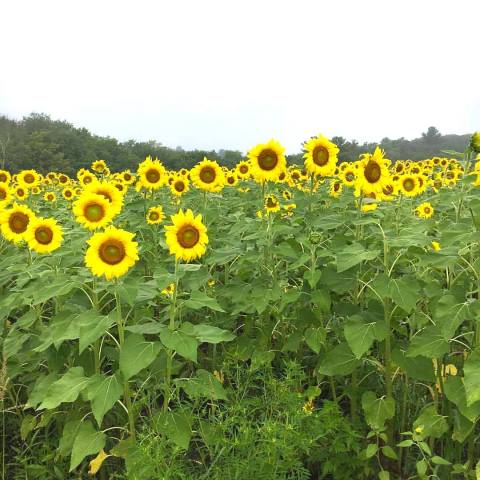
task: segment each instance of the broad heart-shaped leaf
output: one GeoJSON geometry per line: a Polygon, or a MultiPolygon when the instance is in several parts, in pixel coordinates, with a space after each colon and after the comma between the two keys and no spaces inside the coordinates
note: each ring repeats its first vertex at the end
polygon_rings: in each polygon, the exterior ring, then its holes
{"type": "Polygon", "coordinates": [[[159,342],[147,341],[142,335],[134,334],[129,334],[121,348],[120,353],[120,370],[122,373],[125,380],[127,380],[151,364],[157,357],[161,349],[161,345],[159,342]]]}
{"type": "Polygon", "coordinates": [[[63,277],[56,279],[53,283],[43,286],[34,293],[32,305],[36,305],[45,302],[51,298],[56,297],[67,294],[74,288],[75,288],[76,284],[70,280],[67,276],[63,276],[63,277]]]}
{"type": "Polygon", "coordinates": [[[383,428],[386,420],[393,418],[395,411],[395,402],[393,398],[388,398],[384,396],[379,398],[377,398],[374,392],[366,391],[362,396],[362,407],[364,411],[367,424],[376,430],[383,428]]]}
{"type": "Polygon", "coordinates": [[[311,327],[305,330],[304,335],[305,341],[310,348],[317,354],[320,352],[321,348],[325,343],[326,337],[326,330],[322,327],[315,328],[311,327]]]}
{"type": "Polygon", "coordinates": [[[465,362],[464,367],[464,383],[465,387],[467,407],[473,405],[475,402],[480,401],[480,351],[478,347],[469,355],[465,362]]]}
{"type": "Polygon", "coordinates": [[[433,438],[440,438],[444,433],[448,431],[448,425],[446,421],[446,417],[438,414],[436,410],[434,405],[429,405],[423,409],[419,417],[414,421],[413,428],[415,429],[419,428],[421,431],[420,435],[424,438],[432,437],[433,438]]]}
{"type": "Polygon", "coordinates": [[[87,455],[96,454],[105,447],[106,437],[104,433],[96,431],[91,422],[86,420],[79,427],[77,434],[73,443],[70,466],[70,472],[78,466],[87,455]]]}
{"type": "Polygon", "coordinates": [[[55,373],[52,373],[46,376],[42,375],[38,376],[34,386],[28,398],[27,404],[24,406],[27,408],[37,408],[39,404],[43,401],[47,394],[49,390],[51,385],[59,378],[59,375],[55,373]]]}
{"type": "Polygon", "coordinates": [[[388,289],[390,298],[399,306],[409,314],[416,305],[418,299],[422,297],[420,285],[414,276],[406,276],[399,279],[390,278],[388,289]]]}
{"type": "Polygon", "coordinates": [[[191,418],[184,413],[170,412],[172,411],[162,412],[164,411],[158,413],[155,419],[155,425],[159,432],[165,435],[168,439],[172,440],[175,444],[184,449],[187,449],[192,435],[191,422],[191,418]]]}
{"type": "Polygon", "coordinates": [[[227,342],[233,340],[236,336],[230,332],[211,325],[203,324],[197,324],[199,325],[194,325],[192,330],[194,335],[201,344],[203,342],[215,344],[222,342],[227,342]]]}
{"type": "Polygon", "coordinates": [[[375,340],[383,340],[386,336],[388,334],[385,322],[381,321],[369,321],[363,318],[358,315],[354,315],[346,324],[344,328],[345,337],[352,351],[359,360],[363,354],[369,350],[375,340]]]}
{"type": "Polygon", "coordinates": [[[420,356],[412,357],[407,357],[404,351],[396,348],[392,351],[392,360],[398,367],[410,377],[414,379],[426,382],[436,382],[432,359],[420,356]]]}
{"type": "Polygon", "coordinates": [[[107,413],[120,398],[123,392],[123,386],[119,374],[108,376],[97,374],[91,377],[91,382],[88,388],[87,397],[91,402],[92,410],[94,416],[99,426],[101,426],[105,413],[107,413]]]}
{"type": "Polygon", "coordinates": [[[115,319],[113,315],[107,316],[103,316],[93,310],[81,315],[75,320],[79,323],[79,353],[81,354],[85,349],[87,347],[95,342],[99,338],[107,332],[111,326],[115,323],[115,319]]]}
{"type": "Polygon", "coordinates": [[[41,337],[42,341],[38,346],[33,349],[36,352],[42,352],[48,349],[53,343],[58,348],[63,341],[77,339],[79,336],[79,324],[75,320],[78,314],[65,309],[50,320],[48,328],[43,333],[41,337]]]}
{"type": "Polygon", "coordinates": [[[215,311],[224,312],[224,311],[217,302],[214,298],[210,297],[205,293],[200,291],[193,291],[191,294],[189,299],[184,302],[184,306],[188,308],[196,310],[205,307],[207,307],[215,311]]]}
{"type": "Polygon", "coordinates": [[[440,328],[445,338],[450,339],[453,337],[457,329],[469,314],[469,304],[463,300],[463,301],[452,295],[443,295],[436,304],[433,310],[433,317],[436,323],[440,328]]]}
{"type": "Polygon", "coordinates": [[[318,365],[317,368],[318,373],[329,376],[338,375],[348,375],[352,373],[359,364],[359,360],[357,360],[347,343],[341,343],[328,352],[326,354],[321,360],[318,365]]]}
{"type": "Polygon", "coordinates": [[[457,376],[448,376],[443,386],[445,394],[448,400],[456,405],[460,413],[470,421],[475,422],[480,416],[480,401],[477,401],[469,406],[467,405],[466,392],[464,385],[461,378],[457,376]]]}
{"type": "Polygon", "coordinates": [[[219,380],[209,372],[200,368],[196,373],[196,376],[188,379],[178,379],[174,382],[179,386],[182,387],[190,397],[195,398],[206,397],[215,400],[227,400],[227,394],[219,380]]]}
{"type": "Polygon", "coordinates": [[[407,357],[424,356],[430,358],[438,358],[449,352],[449,345],[439,328],[435,324],[427,327],[422,331],[413,337],[407,352],[407,357]]]}
{"type": "Polygon", "coordinates": [[[337,253],[336,258],[337,272],[340,273],[349,269],[363,261],[376,259],[379,254],[379,250],[367,250],[364,246],[356,242],[350,245],[345,246],[337,253]]]}
{"type": "Polygon", "coordinates": [[[182,331],[173,331],[169,329],[165,329],[160,332],[160,338],[164,346],[171,350],[175,350],[178,354],[191,361],[197,362],[197,353],[198,341],[182,331]]]}
{"type": "Polygon", "coordinates": [[[46,395],[38,409],[51,409],[55,408],[62,403],[70,403],[75,401],[80,393],[86,388],[87,388],[90,382],[90,378],[84,376],[84,371],[82,367],[72,367],[58,380],[51,384],[46,395]]]}

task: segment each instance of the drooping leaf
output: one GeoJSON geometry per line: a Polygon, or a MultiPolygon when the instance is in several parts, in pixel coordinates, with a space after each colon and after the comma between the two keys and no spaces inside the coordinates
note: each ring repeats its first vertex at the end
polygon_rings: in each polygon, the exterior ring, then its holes
{"type": "Polygon", "coordinates": [[[157,357],[161,349],[161,344],[158,342],[146,340],[142,335],[134,334],[129,334],[121,348],[120,353],[120,369],[126,381],[142,370],[150,365],[157,357]]]}
{"type": "Polygon", "coordinates": [[[472,406],[476,402],[480,401],[480,348],[472,351],[466,360],[464,366],[464,382],[467,406],[472,406]]]}
{"type": "Polygon", "coordinates": [[[191,309],[197,310],[206,307],[219,312],[225,312],[222,308],[214,298],[210,297],[205,293],[200,291],[193,291],[189,299],[184,302],[184,306],[191,309]]]}
{"type": "Polygon", "coordinates": [[[229,342],[235,338],[234,334],[226,330],[221,329],[212,325],[203,324],[193,325],[193,334],[201,344],[203,342],[215,344],[222,342],[229,342]]]}
{"type": "Polygon", "coordinates": [[[87,395],[88,400],[90,400],[93,414],[99,426],[101,426],[105,413],[107,413],[120,398],[123,392],[123,386],[120,377],[118,374],[108,376],[100,374],[97,374],[92,377],[88,388],[87,395]]]}
{"type": "Polygon", "coordinates": [[[413,337],[407,352],[407,357],[424,356],[430,358],[440,358],[449,351],[449,345],[442,333],[437,326],[433,325],[427,327],[422,331],[413,337]]]}
{"type": "Polygon", "coordinates": [[[347,343],[341,343],[325,354],[325,355],[320,361],[317,367],[318,373],[329,376],[338,375],[348,375],[352,373],[359,364],[359,360],[354,355],[347,343]]]}
{"type": "Polygon", "coordinates": [[[191,361],[197,362],[197,355],[198,341],[194,338],[181,331],[173,331],[169,329],[165,329],[160,332],[160,338],[164,346],[172,350],[175,350],[178,354],[191,361]]]}
{"type": "Polygon", "coordinates": [[[78,466],[86,456],[99,453],[105,446],[106,440],[106,435],[102,432],[96,431],[91,422],[87,420],[80,425],[73,444],[70,465],[70,472],[78,466]]]}
{"type": "Polygon", "coordinates": [[[192,434],[191,421],[190,417],[185,413],[180,413],[168,411],[163,411],[158,413],[155,419],[155,424],[159,432],[163,434],[181,448],[186,449],[188,448],[192,434]]]}
{"type": "Polygon", "coordinates": [[[362,406],[367,424],[373,428],[378,430],[384,427],[386,420],[393,418],[395,411],[395,402],[393,398],[388,398],[384,396],[377,398],[374,392],[366,391],[362,396],[362,406]]]}

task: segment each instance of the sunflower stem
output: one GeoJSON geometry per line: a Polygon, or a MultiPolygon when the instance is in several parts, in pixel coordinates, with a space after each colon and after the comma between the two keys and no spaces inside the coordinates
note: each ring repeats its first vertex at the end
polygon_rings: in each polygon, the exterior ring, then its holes
{"type": "MultiPolygon", "coordinates": [[[[136,437],[135,426],[135,421],[132,403],[131,398],[131,394],[129,386],[128,380],[125,380],[123,385],[124,389],[124,397],[128,415],[130,435],[135,442],[136,437]]],[[[118,335],[119,337],[120,351],[123,347],[125,338],[123,316],[122,318],[121,302],[119,297],[118,290],[116,290],[115,295],[117,315],[117,321],[118,335]]]]}

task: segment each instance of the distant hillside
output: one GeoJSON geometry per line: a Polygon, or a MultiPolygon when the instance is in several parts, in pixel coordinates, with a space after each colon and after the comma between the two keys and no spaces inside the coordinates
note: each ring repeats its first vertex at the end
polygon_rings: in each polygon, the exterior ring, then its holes
{"type": "MultiPolygon", "coordinates": [[[[232,166],[242,158],[242,153],[234,150],[207,151],[201,150],[185,150],[179,147],[175,149],[169,148],[156,141],[140,142],[133,140],[121,142],[114,138],[94,135],[84,128],[77,128],[65,121],[53,120],[46,114],[33,113],[19,121],[12,120],[5,116],[0,116],[0,168],[7,168],[13,171],[29,168],[35,168],[41,172],[62,171],[71,175],[81,167],[88,167],[94,159],[105,159],[113,170],[134,169],[148,155],[159,158],[169,169],[190,168],[206,156],[228,166],[232,166]]],[[[430,127],[421,137],[413,140],[384,138],[379,145],[387,151],[387,157],[393,160],[400,159],[408,159],[417,160],[442,155],[441,150],[449,149],[463,151],[469,139],[469,134],[461,135],[441,135],[435,127],[430,127]]],[[[361,153],[374,150],[377,143],[360,143],[337,136],[332,139],[341,149],[340,161],[355,161],[361,153]]],[[[302,163],[302,153],[287,156],[290,163],[302,163]]]]}

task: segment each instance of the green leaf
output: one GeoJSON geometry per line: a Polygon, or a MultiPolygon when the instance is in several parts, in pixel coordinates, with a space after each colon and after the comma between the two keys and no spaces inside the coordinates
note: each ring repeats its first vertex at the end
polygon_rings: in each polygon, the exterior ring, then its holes
{"type": "Polygon", "coordinates": [[[159,342],[147,341],[142,335],[134,334],[129,334],[126,339],[120,350],[120,368],[125,380],[127,380],[151,364],[157,357],[161,349],[161,345],[159,342]]]}
{"type": "Polygon", "coordinates": [[[451,462],[450,462],[443,458],[435,455],[436,456],[431,457],[430,461],[431,460],[435,465],[451,465],[451,462]]]}
{"type": "Polygon", "coordinates": [[[182,387],[191,398],[198,398],[205,397],[214,400],[227,400],[227,394],[219,380],[209,372],[200,368],[196,373],[196,376],[188,379],[178,379],[174,382],[179,386],[182,387]]]}
{"type": "Polygon", "coordinates": [[[190,298],[184,302],[184,306],[191,309],[197,310],[202,308],[207,307],[215,311],[224,312],[224,311],[217,302],[214,298],[210,297],[205,293],[200,291],[193,291],[190,296],[190,298]]]}
{"type": "Polygon", "coordinates": [[[3,346],[3,355],[4,359],[10,358],[16,355],[21,349],[24,343],[30,338],[29,334],[19,332],[18,330],[14,330],[12,329],[7,336],[4,341],[3,346]]]}
{"type": "Polygon", "coordinates": [[[106,437],[104,433],[96,431],[91,422],[87,420],[80,425],[78,432],[73,443],[70,466],[70,472],[78,466],[87,455],[97,454],[101,449],[105,447],[106,437]]]}
{"type": "Polygon", "coordinates": [[[436,382],[432,359],[420,356],[414,357],[407,357],[404,351],[397,348],[392,351],[392,361],[404,372],[410,377],[414,379],[429,382],[436,382]]]}
{"type": "Polygon", "coordinates": [[[376,444],[368,444],[365,454],[366,458],[368,459],[372,457],[377,453],[378,449],[378,445],[376,444]]]}
{"type": "Polygon", "coordinates": [[[421,432],[420,434],[421,438],[440,438],[444,433],[448,431],[448,425],[445,418],[437,413],[434,405],[429,405],[423,409],[419,417],[415,421],[413,425],[414,429],[420,428],[421,432]]]}
{"type": "Polygon", "coordinates": [[[30,432],[36,427],[37,421],[36,417],[32,415],[28,414],[23,419],[21,423],[20,429],[20,433],[21,439],[25,441],[25,440],[30,432]]]}
{"type": "Polygon", "coordinates": [[[305,330],[304,335],[305,341],[311,350],[318,354],[325,343],[326,339],[326,332],[324,328],[320,327],[316,328],[310,327],[305,330]]]}
{"type": "Polygon", "coordinates": [[[378,475],[379,479],[380,480],[390,480],[390,475],[388,471],[383,470],[381,471],[380,471],[378,475]]]}
{"type": "Polygon", "coordinates": [[[227,342],[231,341],[235,338],[234,334],[230,332],[211,325],[203,324],[193,325],[193,334],[197,339],[201,343],[205,342],[208,343],[217,344],[221,342],[227,342]]]}
{"type": "Polygon", "coordinates": [[[432,325],[427,327],[412,338],[410,345],[407,351],[407,357],[424,356],[430,358],[439,358],[449,352],[449,345],[442,333],[437,326],[432,325]]]}
{"type": "Polygon", "coordinates": [[[476,402],[480,400],[480,353],[479,349],[472,351],[466,360],[464,366],[464,381],[466,396],[467,406],[470,406],[476,402]]]}
{"type": "Polygon", "coordinates": [[[350,347],[357,359],[360,359],[362,355],[370,349],[374,341],[384,339],[387,333],[385,322],[366,321],[356,314],[347,322],[344,328],[345,337],[350,347]]]}
{"type": "Polygon", "coordinates": [[[413,445],[415,441],[408,439],[397,444],[397,447],[403,448],[407,448],[413,445]]]}
{"type": "Polygon", "coordinates": [[[90,400],[93,414],[100,428],[101,426],[104,415],[113,407],[117,400],[119,400],[123,392],[123,386],[120,378],[118,374],[108,376],[97,374],[91,377],[91,382],[88,388],[87,395],[88,400],[90,400]]]}
{"type": "Polygon", "coordinates": [[[54,409],[62,403],[70,403],[75,401],[80,393],[87,388],[90,382],[90,378],[84,376],[84,371],[82,367],[72,367],[58,380],[52,383],[46,395],[38,409],[54,409]]]}
{"type": "Polygon", "coordinates": [[[146,323],[127,326],[126,325],[125,330],[133,333],[142,334],[157,334],[163,329],[167,327],[157,322],[148,322],[146,323]]]}
{"type": "Polygon", "coordinates": [[[446,396],[449,401],[455,404],[462,415],[472,422],[475,422],[480,416],[480,401],[477,401],[467,406],[466,388],[462,379],[457,376],[453,376],[449,375],[444,383],[443,388],[446,396]]]}
{"type": "Polygon", "coordinates": [[[304,275],[304,279],[309,282],[310,288],[314,289],[316,286],[321,277],[321,271],[319,270],[314,270],[310,269],[305,271],[304,275]]]}
{"type": "Polygon", "coordinates": [[[191,423],[190,417],[183,413],[172,412],[170,411],[165,412],[161,411],[156,417],[155,424],[160,433],[164,434],[168,439],[172,440],[175,444],[181,448],[186,449],[188,448],[192,434],[191,423]]]}
{"type": "Polygon", "coordinates": [[[59,444],[58,451],[60,456],[65,457],[71,454],[73,443],[80,427],[82,423],[81,417],[79,418],[74,418],[66,421],[64,425],[62,435],[60,439],[59,444]]]}
{"type": "Polygon", "coordinates": [[[352,373],[359,364],[359,360],[355,357],[347,343],[341,343],[328,352],[326,354],[319,363],[317,367],[318,373],[329,376],[338,375],[348,375],[352,373]]]}
{"type": "Polygon", "coordinates": [[[421,460],[417,462],[416,463],[416,469],[419,476],[423,477],[426,473],[428,466],[427,462],[425,460],[421,460]]]}
{"type": "Polygon", "coordinates": [[[433,317],[437,325],[439,326],[442,333],[446,339],[451,339],[454,335],[457,329],[468,316],[469,314],[469,305],[467,302],[458,300],[456,296],[452,295],[443,295],[436,304],[433,310],[433,317]]]}
{"type": "Polygon", "coordinates": [[[340,251],[336,255],[337,272],[340,273],[351,268],[356,265],[357,265],[363,261],[374,260],[380,254],[379,250],[367,250],[364,246],[359,243],[354,243],[345,247],[340,251]]]}
{"type": "Polygon", "coordinates": [[[381,448],[383,455],[391,459],[396,460],[398,459],[398,457],[394,450],[390,447],[391,446],[386,445],[381,448]]]}
{"type": "Polygon", "coordinates": [[[330,312],[331,304],[331,299],[330,294],[328,290],[316,290],[311,293],[311,298],[313,303],[317,305],[320,311],[326,313],[330,312]]]}
{"type": "Polygon", "coordinates": [[[197,362],[197,355],[198,341],[185,333],[181,331],[174,331],[167,329],[165,329],[160,332],[160,338],[164,346],[171,350],[175,350],[178,354],[191,361],[197,362]]]}
{"type": "Polygon", "coordinates": [[[79,323],[79,353],[81,354],[87,347],[95,342],[99,338],[104,335],[115,322],[114,315],[106,316],[99,315],[97,311],[91,311],[79,316],[75,321],[79,323]]]}
{"type": "Polygon", "coordinates": [[[392,398],[388,398],[384,396],[377,398],[374,392],[366,391],[362,396],[362,407],[364,411],[367,424],[373,428],[378,430],[383,428],[386,420],[393,418],[395,411],[395,402],[392,398]]]}
{"type": "Polygon", "coordinates": [[[60,296],[65,295],[71,291],[77,285],[66,277],[57,280],[51,284],[43,286],[34,292],[32,305],[37,305],[45,302],[51,298],[60,296]]]}
{"type": "Polygon", "coordinates": [[[55,373],[52,373],[46,376],[44,375],[39,375],[29,396],[27,403],[25,406],[27,408],[37,408],[38,406],[43,400],[45,398],[50,387],[59,377],[59,375],[55,373]]]}
{"type": "Polygon", "coordinates": [[[420,285],[414,276],[405,276],[399,279],[390,279],[388,290],[390,298],[399,306],[408,313],[410,313],[416,305],[417,301],[422,295],[420,285]]]}

